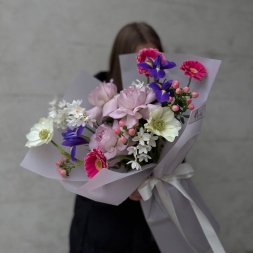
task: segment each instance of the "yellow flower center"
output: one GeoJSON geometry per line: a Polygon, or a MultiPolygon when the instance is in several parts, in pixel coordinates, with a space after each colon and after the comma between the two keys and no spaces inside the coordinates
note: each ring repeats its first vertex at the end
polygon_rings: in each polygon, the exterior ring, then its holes
{"type": "Polygon", "coordinates": [[[95,163],[96,168],[98,171],[102,169],[102,164],[101,160],[97,159],[95,163]]]}
{"type": "Polygon", "coordinates": [[[145,62],[152,67],[153,66],[151,61],[150,60],[146,58],[145,62]]]}
{"type": "Polygon", "coordinates": [[[190,68],[190,71],[193,73],[197,73],[198,71],[194,68],[190,68]]]}
{"type": "Polygon", "coordinates": [[[165,129],[165,122],[161,119],[155,119],[153,122],[153,126],[155,130],[162,131],[165,129]]]}
{"type": "Polygon", "coordinates": [[[48,137],[50,133],[49,130],[45,129],[44,129],[40,131],[39,134],[39,138],[42,140],[46,140],[48,137]]]}

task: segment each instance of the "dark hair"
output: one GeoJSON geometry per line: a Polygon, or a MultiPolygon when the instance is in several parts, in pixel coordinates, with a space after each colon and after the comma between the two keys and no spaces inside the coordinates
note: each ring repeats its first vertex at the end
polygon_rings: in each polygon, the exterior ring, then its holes
{"type": "Polygon", "coordinates": [[[154,45],[160,52],[163,52],[162,44],[158,35],[153,28],[149,25],[143,22],[139,23],[135,22],[126,25],[119,31],[115,39],[112,49],[109,62],[109,68],[108,79],[113,79],[113,82],[117,85],[118,91],[122,90],[122,86],[121,75],[120,70],[119,55],[122,54],[134,53],[139,45],[144,44],[150,43],[154,45]]]}

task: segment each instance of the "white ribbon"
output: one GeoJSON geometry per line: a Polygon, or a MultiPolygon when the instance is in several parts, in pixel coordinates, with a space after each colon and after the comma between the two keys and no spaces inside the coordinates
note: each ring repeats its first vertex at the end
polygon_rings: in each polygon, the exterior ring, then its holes
{"type": "Polygon", "coordinates": [[[163,182],[169,183],[175,187],[184,197],[188,199],[194,211],[196,216],[207,239],[214,253],[225,253],[225,251],[219,240],[219,239],[211,224],[202,211],[195,203],[185,190],[178,179],[186,179],[192,177],[194,173],[193,167],[189,164],[185,163],[179,165],[173,174],[169,174],[165,175],[160,178],[151,177],[144,182],[138,189],[138,190],[144,201],[149,200],[152,196],[152,191],[155,185],[161,200],[165,207],[172,220],[186,241],[193,250],[194,252],[198,252],[191,246],[184,233],[179,221],[172,201],[169,193],[164,187],[163,182]]]}

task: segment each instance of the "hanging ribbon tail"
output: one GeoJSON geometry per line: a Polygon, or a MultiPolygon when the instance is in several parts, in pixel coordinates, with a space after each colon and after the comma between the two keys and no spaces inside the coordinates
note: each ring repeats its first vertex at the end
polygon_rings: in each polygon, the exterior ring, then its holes
{"type": "Polygon", "coordinates": [[[210,222],[200,208],[196,204],[185,190],[181,183],[180,183],[179,179],[187,179],[193,176],[194,171],[191,165],[186,163],[178,166],[178,167],[173,174],[165,175],[159,179],[157,178],[151,177],[144,182],[139,188],[138,190],[144,201],[149,200],[152,196],[152,191],[156,185],[156,187],[158,194],[165,208],[168,213],[170,218],[173,222],[182,236],[189,246],[194,253],[198,253],[198,250],[193,247],[187,238],[180,224],[173,202],[169,193],[164,186],[164,182],[169,184],[173,186],[189,201],[196,216],[207,240],[214,253],[225,253],[225,251],[221,244],[217,235],[213,227],[210,222]]]}

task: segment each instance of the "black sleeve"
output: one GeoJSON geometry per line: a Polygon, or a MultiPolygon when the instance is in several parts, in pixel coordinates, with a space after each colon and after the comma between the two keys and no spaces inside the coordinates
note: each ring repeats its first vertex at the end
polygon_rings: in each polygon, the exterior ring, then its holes
{"type": "Polygon", "coordinates": [[[102,82],[106,81],[107,82],[108,81],[107,77],[108,79],[107,74],[109,72],[100,72],[94,75],[94,77],[98,79],[98,80],[102,82]]]}

